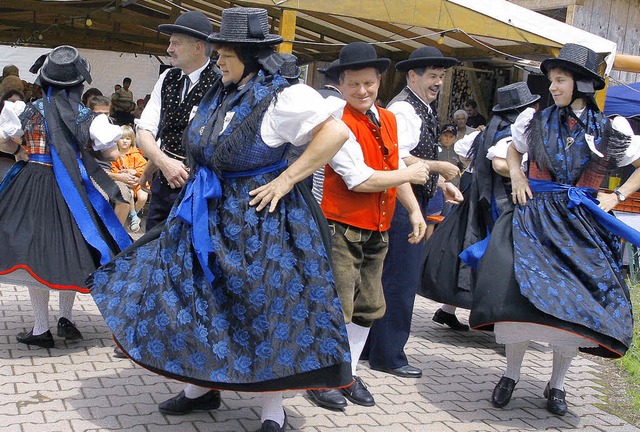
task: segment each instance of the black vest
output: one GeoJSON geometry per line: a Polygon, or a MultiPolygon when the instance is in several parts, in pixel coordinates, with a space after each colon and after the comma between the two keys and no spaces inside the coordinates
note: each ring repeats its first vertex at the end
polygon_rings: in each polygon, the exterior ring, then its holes
{"type": "Polygon", "coordinates": [[[189,116],[194,106],[198,105],[206,91],[211,88],[218,82],[220,77],[216,70],[214,61],[210,61],[202,72],[197,83],[191,90],[185,99],[181,103],[182,83],[181,79],[182,71],[178,68],[172,68],[167,74],[163,82],[161,93],[161,110],[158,136],[160,137],[162,149],[167,151],[168,157],[177,156],[184,159],[186,153],[182,143],[182,136],[189,122],[189,116]]]}
{"type": "MultiPolygon", "coordinates": [[[[388,105],[398,101],[404,101],[412,105],[422,122],[421,124],[420,135],[418,144],[414,149],[410,151],[410,154],[416,157],[427,160],[438,160],[438,147],[439,127],[436,115],[433,109],[430,111],[425,102],[416,96],[412,91],[405,87],[388,105]]],[[[416,196],[423,196],[429,198],[433,197],[437,189],[437,185],[439,174],[432,173],[425,185],[421,185],[411,184],[416,196]]]]}

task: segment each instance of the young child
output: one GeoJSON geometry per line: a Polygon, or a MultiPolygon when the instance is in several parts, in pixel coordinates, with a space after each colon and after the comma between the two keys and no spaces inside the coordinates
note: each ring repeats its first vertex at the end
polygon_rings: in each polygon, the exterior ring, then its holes
{"type": "Polygon", "coordinates": [[[130,175],[126,184],[132,191],[129,215],[130,220],[129,229],[134,232],[139,231],[141,221],[138,214],[145,204],[148,198],[148,193],[141,189],[138,181],[147,163],[147,161],[135,144],[135,135],[131,126],[122,125],[123,135],[117,142],[120,155],[117,160],[111,163],[111,170],[116,173],[125,173],[130,175]]]}

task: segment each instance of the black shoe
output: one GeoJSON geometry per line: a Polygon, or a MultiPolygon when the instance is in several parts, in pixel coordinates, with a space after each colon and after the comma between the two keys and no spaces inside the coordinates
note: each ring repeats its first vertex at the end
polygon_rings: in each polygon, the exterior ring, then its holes
{"type": "Polygon", "coordinates": [[[114,349],[113,353],[113,357],[115,358],[124,359],[128,358],[120,348],[116,346],[114,349]]]}
{"type": "Polygon", "coordinates": [[[469,326],[459,322],[455,314],[448,313],[442,310],[443,309],[438,309],[435,313],[432,319],[435,322],[441,324],[446,325],[455,330],[460,331],[469,331],[469,326]]]}
{"type": "Polygon", "coordinates": [[[283,426],[280,426],[276,421],[270,420],[266,420],[263,422],[261,428],[256,432],[283,432],[285,431],[285,427],[287,423],[287,419],[286,410],[285,412],[283,426]]]}
{"type": "Polygon", "coordinates": [[[77,340],[84,339],[82,335],[75,325],[67,319],[63,317],[61,317],[58,322],[57,327],[57,335],[66,339],[67,340],[77,340]]]}
{"type": "Polygon", "coordinates": [[[221,404],[221,393],[217,390],[210,390],[209,392],[195,399],[186,398],[184,391],[180,392],[180,394],[159,404],[159,411],[164,414],[169,415],[183,415],[188,414],[195,410],[211,410],[219,408],[221,404]]]}
{"type": "Polygon", "coordinates": [[[51,332],[48,330],[44,333],[34,336],[33,333],[33,328],[31,331],[19,333],[16,337],[18,342],[30,345],[35,345],[44,348],[52,348],[54,345],[54,341],[51,332]]]}
{"type": "Polygon", "coordinates": [[[359,377],[353,376],[354,383],[347,387],[341,389],[342,392],[347,399],[354,403],[358,405],[365,406],[374,406],[375,402],[373,397],[359,377]]]}
{"type": "Polygon", "coordinates": [[[516,383],[513,379],[502,376],[492,393],[491,402],[495,408],[496,407],[501,408],[507,405],[510,401],[513,391],[515,387],[516,383]]]}
{"type": "Polygon", "coordinates": [[[392,368],[378,367],[371,366],[371,369],[382,372],[406,378],[418,378],[422,377],[422,370],[416,367],[407,364],[407,365],[396,368],[392,368]]]}
{"type": "Polygon", "coordinates": [[[547,399],[547,410],[552,413],[560,416],[564,416],[567,413],[568,407],[565,399],[566,395],[565,391],[554,388],[550,388],[548,383],[542,395],[547,399]]]}
{"type": "Polygon", "coordinates": [[[347,402],[343,395],[341,391],[337,389],[329,389],[327,390],[307,390],[307,394],[314,403],[318,406],[329,409],[336,410],[342,410],[347,406],[347,402]]]}

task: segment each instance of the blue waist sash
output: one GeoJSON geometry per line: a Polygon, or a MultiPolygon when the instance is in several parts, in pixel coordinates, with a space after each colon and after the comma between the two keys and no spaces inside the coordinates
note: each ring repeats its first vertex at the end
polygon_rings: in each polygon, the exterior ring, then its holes
{"type": "Polygon", "coordinates": [[[29,162],[33,162],[52,165],[53,163],[53,159],[51,155],[49,154],[31,154],[33,155],[29,155],[29,162]]]}
{"type": "MultiPolygon", "coordinates": [[[[569,199],[568,208],[573,208],[579,205],[583,205],[594,217],[596,221],[610,232],[622,238],[636,246],[640,246],[640,232],[627,225],[615,217],[598,207],[598,202],[592,195],[597,192],[594,188],[581,187],[577,187],[545,180],[533,179],[529,179],[529,186],[533,192],[553,192],[566,191],[569,199]]],[[[490,236],[488,235],[485,239],[470,246],[459,255],[460,259],[472,268],[476,269],[479,261],[484,254],[488,245],[490,236]]]]}
{"type": "MultiPolygon", "coordinates": [[[[208,254],[214,251],[209,230],[208,219],[208,205],[207,200],[221,198],[222,190],[220,179],[212,170],[204,166],[200,166],[191,180],[185,185],[183,197],[177,207],[175,216],[187,224],[191,226],[192,241],[193,247],[207,281],[211,286],[215,278],[209,267],[208,254]]],[[[226,173],[222,174],[222,178],[235,178],[260,175],[282,169],[287,166],[287,161],[285,160],[276,164],[249,171],[226,173]]]]}

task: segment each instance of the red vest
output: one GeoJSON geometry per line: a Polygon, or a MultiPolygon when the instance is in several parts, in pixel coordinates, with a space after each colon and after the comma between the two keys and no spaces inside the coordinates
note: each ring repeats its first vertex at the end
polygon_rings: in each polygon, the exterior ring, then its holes
{"type": "MultiPolygon", "coordinates": [[[[360,228],[375,231],[388,231],[395,210],[396,194],[396,188],[390,188],[384,191],[369,193],[350,191],[341,177],[328,165],[325,168],[325,175],[323,196],[321,207],[327,219],[333,220],[360,228]]],[[[350,128],[361,147],[364,155],[364,162],[374,170],[385,171],[397,170],[399,161],[398,147],[397,126],[395,115],[389,111],[376,106],[380,116],[380,128],[371,123],[368,117],[347,104],[341,120],[350,128]]]]}

